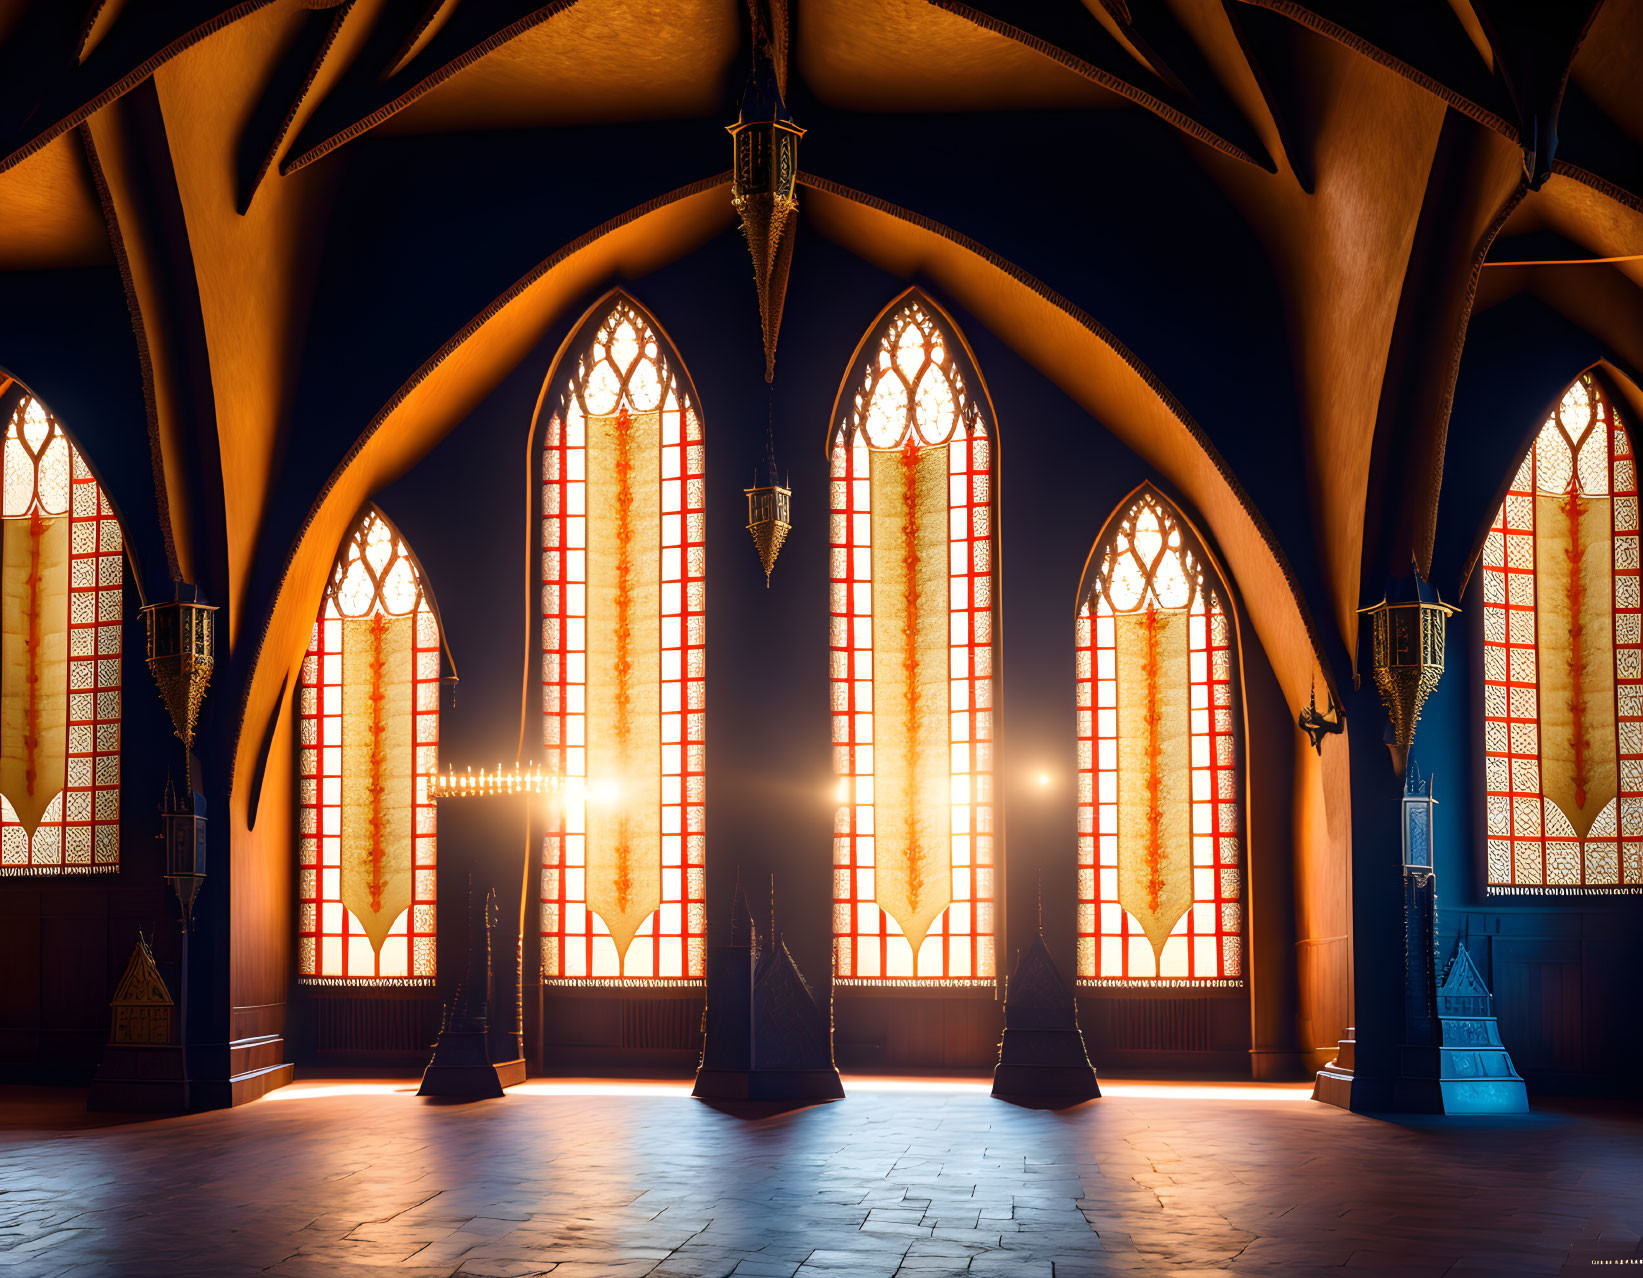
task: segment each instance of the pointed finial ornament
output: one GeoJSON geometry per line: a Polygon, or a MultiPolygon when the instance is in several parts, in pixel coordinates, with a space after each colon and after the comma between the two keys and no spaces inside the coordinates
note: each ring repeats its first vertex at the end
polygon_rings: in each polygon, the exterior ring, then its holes
{"type": "Polygon", "coordinates": [[[746,526],[752,537],[765,573],[767,590],[775,562],[791,530],[791,482],[779,483],[775,458],[772,393],[770,400],[766,450],[767,484],[743,489],[748,503],[748,521],[746,526]]]}
{"type": "Polygon", "coordinates": [[[775,351],[793,249],[796,207],[797,145],[803,133],[787,111],[778,80],[774,51],[768,41],[756,41],[753,66],[741,101],[738,121],[727,129],[733,139],[732,204],[739,217],[752,259],[763,335],[766,382],[773,381],[775,351]]]}
{"type": "Polygon", "coordinates": [[[738,947],[755,948],[757,944],[756,932],[746,898],[740,880],[740,869],[738,865],[732,907],[730,937],[730,945],[738,947]]]}

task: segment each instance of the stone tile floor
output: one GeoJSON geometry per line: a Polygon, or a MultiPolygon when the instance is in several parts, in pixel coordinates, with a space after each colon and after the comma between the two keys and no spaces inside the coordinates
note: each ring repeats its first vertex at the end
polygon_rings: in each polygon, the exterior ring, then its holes
{"type": "Polygon", "coordinates": [[[77,1092],[0,1088],[0,1275],[365,1275],[593,1278],[945,1278],[1075,1278],[1097,1274],[1472,1274],[1595,1273],[1594,1260],[1643,1274],[1643,1115],[1610,1107],[1545,1104],[1523,1119],[1384,1121],[1312,1104],[1298,1088],[1107,1083],[1107,1097],[1061,1113],[1013,1108],[972,1082],[847,1079],[848,1100],[754,1121],[690,1100],[684,1084],[537,1079],[496,1102],[443,1106],[416,1100],[405,1082],[305,1081],[237,1111],[107,1125],[85,1120],[77,1092]]]}

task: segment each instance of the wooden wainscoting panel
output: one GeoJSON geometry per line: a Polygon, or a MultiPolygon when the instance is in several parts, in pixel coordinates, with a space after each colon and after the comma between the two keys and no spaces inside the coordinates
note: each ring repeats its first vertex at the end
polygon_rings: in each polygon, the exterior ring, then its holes
{"type": "Polygon", "coordinates": [[[700,1058],[705,994],[699,987],[684,989],[638,989],[630,991],[566,987],[545,987],[542,992],[541,1032],[543,1069],[550,1073],[572,1071],[588,1064],[633,1069],[694,1070],[700,1058]]]}
{"type": "Polygon", "coordinates": [[[331,1059],[342,1057],[425,1057],[430,1052],[440,1026],[441,1008],[438,998],[427,991],[344,994],[317,991],[303,999],[303,1019],[306,1023],[305,1055],[331,1059]]]}
{"type": "Polygon", "coordinates": [[[1235,990],[1201,994],[1140,991],[1082,990],[1078,999],[1080,1020],[1090,1057],[1099,1070],[1104,1064],[1129,1068],[1161,1067],[1243,1074],[1251,1071],[1249,1002],[1247,991],[1235,990]]]}
{"type": "Polygon", "coordinates": [[[1582,1073],[1591,1068],[1585,1048],[1582,972],[1577,953],[1548,952],[1564,948],[1560,943],[1524,943],[1497,938],[1494,949],[1495,1008],[1502,1038],[1521,1073],[1582,1073]]]}
{"type": "Polygon", "coordinates": [[[624,998],[620,1007],[620,1046],[625,1049],[648,1051],[690,1052],[699,1050],[702,1036],[701,1005],[697,1000],[624,998]]]}

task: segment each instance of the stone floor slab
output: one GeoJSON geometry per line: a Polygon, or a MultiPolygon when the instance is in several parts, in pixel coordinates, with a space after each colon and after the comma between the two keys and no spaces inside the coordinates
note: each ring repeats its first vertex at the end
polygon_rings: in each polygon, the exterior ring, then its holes
{"type": "Polygon", "coordinates": [[[1077,1278],[1100,1274],[1449,1274],[1586,1272],[1594,1261],[1636,1259],[1643,1248],[1643,1124],[1637,1111],[1591,1104],[1540,1105],[1526,1119],[1397,1122],[1339,1112],[1274,1089],[1266,1099],[1219,1099],[1205,1087],[1106,1098],[1059,1114],[993,1102],[983,1085],[892,1086],[851,1079],[849,1100],[755,1121],[735,1118],[691,1100],[684,1085],[542,1080],[480,1105],[436,1106],[417,1100],[405,1084],[323,1083],[316,1079],[234,1111],[146,1121],[67,1122],[72,1092],[0,1088],[0,1275],[125,1274],[173,1278],[249,1274],[417,1278],[940,1278],[1077,1278]]]}

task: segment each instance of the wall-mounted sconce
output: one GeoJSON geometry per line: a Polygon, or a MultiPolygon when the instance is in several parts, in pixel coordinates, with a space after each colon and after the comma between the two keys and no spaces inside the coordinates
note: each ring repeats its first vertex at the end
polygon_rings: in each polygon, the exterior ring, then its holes
{"type": "Polygon", "coordinates": [[[1345,713],[1335,699],[1333,691],[1329,690],[1329,705],[1327,714],[1319,712],[1316,705],[1315,688],[1313,684],[1309,707],[1301,711],[1298,717],[1299,726],[1321,758],[1322,742],[1325,735],[1336,735],[1345,731],[1345,713]]]}

